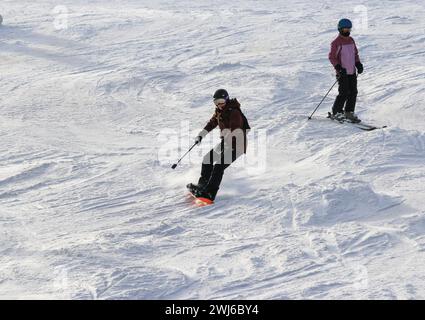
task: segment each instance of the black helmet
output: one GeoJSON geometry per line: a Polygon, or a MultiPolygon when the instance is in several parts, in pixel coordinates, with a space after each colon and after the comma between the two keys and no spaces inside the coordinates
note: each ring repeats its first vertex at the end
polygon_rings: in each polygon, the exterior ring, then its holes
{"type": "Polygon", "coordinates": [[[227,100],[229,99],[229,95],[227,91],[224,89],[220,89],[218,90],[214,93],[214,97],[213,95],[214,100],[219,99],[223,99],[227,100]]]}

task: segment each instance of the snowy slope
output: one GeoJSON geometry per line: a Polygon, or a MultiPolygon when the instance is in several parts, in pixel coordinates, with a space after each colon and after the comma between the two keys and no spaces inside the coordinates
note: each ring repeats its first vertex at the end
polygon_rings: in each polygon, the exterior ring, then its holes
{"type": "Polygon", "coordinates": [[[323,1],[196,1],[62,1],[59,8],[56,1],[1,0],[0,13],[4,19],[0,34],[0,298],[71,299],[209,299],[213,298],[268,299],[425,299],[425,197],[425,88],[425,3],[421,0],[323,1]],[[191,144],[193,135],[203,126],[213,112],[211,93],[223,86],[240,101],[252,127],[249,157],[227,171],[215,206],[193,209],[185,198],[185,184],[198,178],[201,156],[218,137],[206,141],[174,171],[169,167],[191,144]],[[340,17],[348,17],[364,27],[353,31],[366,70],[359,78],[358,113],[364,120],[389,127],[367,133],[323,119],[337,93],[334,89],[313,121],[306,118],[335,80],[327,58],[330,42],[336,36],[335,25],[340,17]]]}

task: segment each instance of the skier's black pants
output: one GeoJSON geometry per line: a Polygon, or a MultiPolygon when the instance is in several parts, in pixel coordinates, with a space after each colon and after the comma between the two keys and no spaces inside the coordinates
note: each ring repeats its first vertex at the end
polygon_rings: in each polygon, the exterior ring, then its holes
{"type": "Polygon", "coordinates": [[[345,75],[341,77],[338,81],[339,85],[339,93],[334,103],[333,108],[333,114],[343,112],[344,106],[345,103],[345,112],[354,112],[356,104],[357,94],[358,94],[357,85],[357,75],[355,74],[353,75],[345,75]]]}
{"type": "Polygon", "coordinates": [[[218,145],[209,151],[205,156],[203,160],[201,172],[201,176],[198,182],[198,186],[205,191],[210,193],[213,199],[215,198],[221,183],[225,169],[229,167],[239,156],[236,152],[236,148],[230,148],[226,146],[223,141],[218,145]]]}

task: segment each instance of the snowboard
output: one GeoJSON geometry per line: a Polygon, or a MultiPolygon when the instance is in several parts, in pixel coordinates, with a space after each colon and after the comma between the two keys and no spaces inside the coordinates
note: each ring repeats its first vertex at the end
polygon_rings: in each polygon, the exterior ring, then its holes
{"type": "Polygon", "coordinates": [[[194,204],[199,207],[207,206],[210,205],[214,204],[214,201],[211,200],[206,198],[201,197],[197,197],[193,194],[193,190],[189,187],[191,184],[189,184],[188,183],[187,188],[189,192],[189,194],[194,200],[194,204]]]}
{"type": "Polygon", "coordinates": [[[200,207],[211,205],[215,203],[211,200],[206,198],[198,197],[197,197],[191,193],[190,194],[194,199],[194,204],[199,207],[200,207]]]}

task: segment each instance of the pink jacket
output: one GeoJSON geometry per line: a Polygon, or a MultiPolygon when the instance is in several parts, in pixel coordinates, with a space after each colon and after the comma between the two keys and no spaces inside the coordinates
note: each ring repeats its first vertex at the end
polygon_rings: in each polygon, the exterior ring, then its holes
{"type": "Polygon", "coordinates": [[[355,64],[360,61],[357,47],[353,38],[351,37],[345,37],[340,35],[331,43],[331,49],[329,55],[329,59],[334,67],[338,64],[347,70],[347,74],[351,75],[355,74],[356,70],[355,64]]]}

